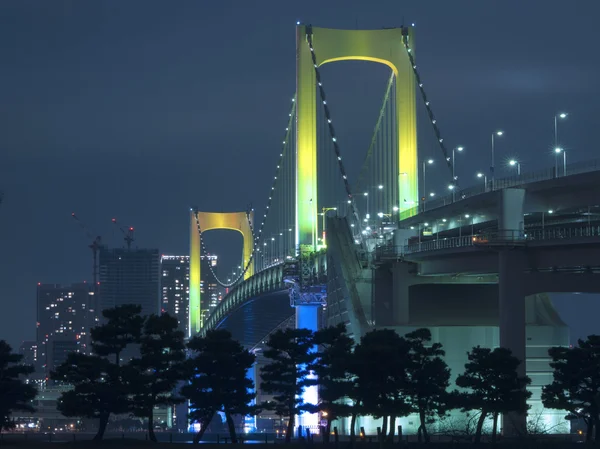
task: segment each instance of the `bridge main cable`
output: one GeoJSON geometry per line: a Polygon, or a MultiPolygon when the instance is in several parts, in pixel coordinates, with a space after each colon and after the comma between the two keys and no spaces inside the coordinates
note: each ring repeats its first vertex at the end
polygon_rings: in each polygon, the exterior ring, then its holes
{"type": "MultiPolygon", "coordinates": [[[[405,27],[403,30],[403,43],[405,48],[413,70],[418,87],[435,134],[452,177],[453,170],[452,159],[449,154],[444,143],[444,140],[429,101],[423,85],[419,71],[418,71],[412,51],[408,41],[408,31],[405,27]]],[[[459,187],[456,177],[451,182],[457,190],[459,187]]]]}
{"type": "Polygon", "coordinates": [[[338,144],[331,118],[331,115],[326,100],[325,92],[323,87],[312,40],[312,26],[308,25],[306,28],[306,33],[307,43],[309,46],[319,92],[327,121],[329,131],[332,141],[335,154],[343,181],[345,190],[347,195],[347,201],[350,206],[351,212],[360,228],[360,220],[356,206],[354,197],[351,190],[350,184],[348,180],[345,168],[342,160],[340,148],[338,144]]]}
{"type": "MultiPolygon", "coordinates": [[[[296,104],[296,95],[292,99],[292,104],[288,116],[288,120],[284,135],[282,152],[281,150],[279,157],[266,206],[258,232],[258,235],[254,235],[254,242],[252,252],[247,263],[233,281],[229,282],[224,282],[220,280],[212,268],[211,264],[208,265],[212,275],[219,285],[225,288],[231,287],[237,284],[243,277],[253,262],[262,237],[265,224],[271,208],[273,196],[277,186],[280,172],[283,165],[283,161],[291,142],[290,137],[293,122],[295,114],[296,104]]],[[[200,239],[202,253],[205,257],[209,255],[203,238],[198,215],[198,211],[194,209],[194,215],[200,239]]],[[[251,221],[250,226],[254,233],[254,229],[251,221]]]]}

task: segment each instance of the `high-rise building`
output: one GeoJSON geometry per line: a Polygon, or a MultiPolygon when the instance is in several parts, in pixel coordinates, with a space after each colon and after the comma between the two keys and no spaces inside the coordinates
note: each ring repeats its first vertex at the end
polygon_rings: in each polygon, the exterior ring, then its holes
{"type": "Polygon", "coordinates": [[[36,336],[37,342],[36,355],[38,371],[48,377],[49,372],[54,369],[64,361],[69,352],[80,352],[89,353],[88,342],[89,329],[88,316],[88,309],[93,297],[90,292],[89,285],[84,283],[70,285],[44,284],[38,284],[37,293],[37,327],[36,336]]]}
{"type": "MultiPolygon", "coordinates": [[[[177,317],[180,330],[184,331],[185,335],[189,337],[189,256],[176,256],[162,255],[161,260],[161,311],[177,317]]],[[[217,272],[217,255],[201,256],[201,301],[203,313],[210,314],[218,304],[221,297],[218,290],[218,285],[211,271],[217,272]]]]}
{"type": "Polygon", "coordinates": [[[114,249],[102,248],[99,253],[99,286],[100,312],[106,309],[128,304],[135,304],[142,306],[142,315],[159,314],[159,253],[157,249],[114,249]]]}
{"type": "Polygon", "coordinates": [[[33,366],[37,371],[38,367],[38,346],[37,341],[23,341],[19,349],[19,354],[23,356],[22,363],[24,364],[33,366]]]}

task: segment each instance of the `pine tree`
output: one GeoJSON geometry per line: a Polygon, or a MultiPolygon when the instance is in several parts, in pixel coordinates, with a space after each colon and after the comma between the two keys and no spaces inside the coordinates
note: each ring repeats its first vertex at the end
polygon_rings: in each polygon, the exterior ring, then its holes
{"type": "MultiPolygon", "coordinates": [[[[442,358],[445,354],[440,343],[431,343],[431,332],[423,327],[405,335],[405,339],[410,347],[408,371],[408,381],[403,393],[409,398],[412,405],[413,412],[419,414],[420,428],[425,442],[429,442],[429,434],[427,430],[427,424],[431,423],[436,416],[441,417],[445,415],[447,411],[453,407],[453,395],[447,391],[450,383],[450,370],[442,358]]],[[[390,429],[393,433],[393,424],[390,429]]]]}
{"type": "Polygon", "coordinates": [[[353,351],[354,341],[347,335],[345,325],[341,324],[335,327],[324,328],[315,333],[313,343],[319,347],[314,363],[309,367],[318,377],[313,380],[308,380],[310,384],[319,385],[319,397],[320,401],[313,411],[320,411],[327,422],[324,437],[324,442],[328,442],[331,428],[331,422],[341,417],[349,416],[352,411],[352,407],[343,401],[351,397],[353,385],[352,375],[349,370],[349,361],[353,351]]]}
{"type": "Polygon", "coordinates": [[[286,329],[277,331],[271,334],[266,344],[266,348],[263,353],[271,362],[261,368],[261,390],[274,396],[272,401],[261,405],[265,408],[275,411],[278,415],[288,417],[288,424],[284,441],[290,443],[294,427],[295,416],[303,411],[307,405],[303,402],[302,394],[305,388],[311,384],[308,378],[310,371],[309,367],[315,359],[315,354],[312,350],[314,346],[312,330],[304,329],[286,329]]]}
{"type": "Polygon", "coordinates": [[[495,443],[497,431],[498,416],[503,413],[513,412],[526,413],[528,406],[526,401],[532,394],[524,388],[531,382],[529,377],[518,377],[517,368],[522,361],[512,355],[511,351],[505,348],[497,348],[493,350],[476,346],[468,354],[468,361],[465,365],[465,372],[457,377],[456,384],[460,387],[470,390],[463,396],[463,410],[479,410],[481,414],[476,429],[475,442],[480,442],[483,424],[487,416],[491,414],[493,420],[492,439],[495,443]]]}
{"type": "Polygon", "coordinates": [[[543,388],[542,400],[545,407],[567,411],[566,419],[583,419],[587,426],[586,440],[591,441],[595,430],[595,440],[600,442],[600,336],[591,335],[585,340],[579,340],[575,348],[557,347],[549,349],[549,354],[552,359],[550,366],[554,369],[553,376],[553,382],[543,388]]]}
{"type": "Polygon", "coordinates": [[[140,357],[132,360],[125,369],[125,376],[131,397],[131,411],[135,417],[148,418],[148,434],[151,441],[157,442],[154,432],[154,425],[153,414],[155,406],[176,404],[182,402],[181,398],[173,394],[174,389],[183,376],[181,363],[185,360],[184,333],[178,329],[178,320],[168,314],[149,316],[145,322],[140,341],[140,357]]]}
{"type": "Polygon", "coordinates": [[[4,429],[9,429],[13,427],[10,417],[13,411],[26,411],[33,412],[34,409],[31,404],[37,393],[36,389],[33,385],[26,383],[24,376],[31,374],[34,370],[32,366],[22,364],[23,355],[13,353],[10,345],[3,340],[0,340],[0,432],[4,429]]]}
{"type": "Polygon", "coordinates": [[[102,440],[111,414],[119,414],[127,412],[130,405],[125,376],[127,368],[122,367],[121,355],[127,346],[139,342],[145,318],[140,315],[142,307],[135,305],[125,305],[102,311],[107,323],[91,329],[92,347],[96,354],[91,356],[78,353],[69,354],[66,361],[51,374],[51,379],[74,386],[72,390],[61,394],[58,406],[63,415],[71,417],[99,418],[99,428],[94,440],[102,440]]]}
{"type": "Polygon", "coordinates": [[[233,416],[238,415],[247,415],[255,412],[251,404],[255,396],[254,389],[254,383],[247,375],[248,371],[254,364],[255,356],[247,350],[238,342],[232,339],[231,333],[225,330],[208,331],[205,337],[193,337],[188,344],[188,348],[194,352],[194,357],[188,360],[186,372],[188,384],[181,389],[181,394],[190,401],[191,409],[190,416],[192,421],[200,423],[200,430],[193,440],[199,442],[216,412],[224,412],[232,442],[237,442],[233,416]]]}

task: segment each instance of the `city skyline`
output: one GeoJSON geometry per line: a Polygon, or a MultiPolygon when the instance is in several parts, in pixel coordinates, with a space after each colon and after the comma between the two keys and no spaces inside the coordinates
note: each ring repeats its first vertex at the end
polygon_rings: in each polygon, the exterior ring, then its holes
{"type": "MultiPolygon", "coordinates": [[[[507,134],[498,147],[502,160],[517,156],[523,160],[523,171],[552,165],[552,118],[561,110],[571,114],[560,130],[573,162],[593,158],[593,132],[599,93],[595,81],[600,70],[585,32],[599,6],[587,1],[567,9],[562,2],[532,2],[515,9],[517,2],[493,3],[494,18],[485,7],[463,1],[464,8],[443,5],[430,12],[419,6],[399,6],[383,1],[380,8],[368,8],[357,3],[344,3],[346,15],[339,12],[340,4],[319,5],[310,1],[297,10],[268,3],[254,12],[219,5],[205,9],[188,3],[182,11],[163,15],[158,3],[149,2],[139,22],[130,30],[128,18],[136,17],[137,7],[108,4],[103,7],[77,6],[64,10],[1,5],[4,13],[14,23],[4,27],[5,42],[12,42],[16,36],[33,50],[6,48],[8,70],[0,76],[14,91],[5,93],[3,147],[9,148],[7,160],[0,160],[0,189],[6,193],[0,209],[0,245],[19,265],[30,265],[28,272],[4,271],[0,296],[8,311],[1,324],[10,343],[33,338],[25,326],[35,318],[34,287],[37,282],[71,282],[90,278],[91,264],[87,240],[69,220],[72,210],[80,210],[89,226],[111,241],[108,218],[114,214],[127,218],[138,230],[137,243],[142,247],[168,248],[171,254],[185,254],[188,243],[186,214],[188,206],[199,203],[203,210],[218,210],[223,203],[243,209],[251,199],[264,197],[293,87],[293,30],[297,19],[331,27],[376,28],[415,20],[417,29],[418,59],[441,125],[449,141],[464,145],[469,157],[456,166],[462,179],[475,181],[475,172],[486,168],[489,133],[501,126],[507,134]],[[222,79],[230,64],[208,45],[199,49],[195,43],[207,42],[199,30],[213,34],[223,27],[233,33],[224,53],[235,54],[247,65],[264,58],[267,69],[243,79],[222,79]],[[559,39],[550,50],[546,39],[558,23],[578,23],[568,42],[559,39]],[[81,22],[94,25],[77,44],[70,41],[68,30],[78,31],[81,22]],[[50,36],[48,52],[35,42],[40,40],[29,21],[50,36]],[[497,29],[510,24],[511,30],[500,44],[497,29]],[[206,72],[206,59],[219,68],[217,77],[206,72]],[[44,227],[38,227],[32,211],[45,216],[44,227]],[[161,44],[148,60],[146,45],[161,44]],[[250,38],[243,32],[250,22],[257,29],[250,38]],[[143,68],[147,80],[131,88],[143,68]],[[235,182],[223,183],[225,173],[240,176],[235,182]],[[230,91],[209,87],[229,81],[230,91]],[[226,132],[232,121],[240,126],[235,134],[226,132]],[[104,75],[108,66],[123,79],[104,75]],[[256,173],[241,176],[248,166],[254,166],[256,173]],[[262,114],[256,112],[256,104],[267,103],[262,114]],[[29,53],[34,69],[20,55],[29,53]],[[274,148],[268,151],[241,151],[246,149],[274,148]],[[456,42],[446,42],[443,37],[451,35],[456,42]],[[47,64],[49,56],[59,71],[47,64]],[[94,57],[85,48],[95,48],[94,57]]],[[[352,76],[333,66],[323,72],[329,82],[332,105],[345,154],[364,154],[364,144],[372,130],[373,112],[380,100],[383,74],[379,67],[350,63],[352,76]],[[364,114],[349,112],[364,108],[364,114]]],[[[223,250],[224,267],[237,265],[230,253],[239,253],[239,239],[218,231],[206,237],[210,251],[223,250]]],[[[585,311],[594,298],[578,299],[577,307],[569,306],[570,295],[560,312],[572,314],[571,322],[586,327],[585,311]]],[[[421,150],[440,161],[429,128],[420,125],[421,150]]]]}

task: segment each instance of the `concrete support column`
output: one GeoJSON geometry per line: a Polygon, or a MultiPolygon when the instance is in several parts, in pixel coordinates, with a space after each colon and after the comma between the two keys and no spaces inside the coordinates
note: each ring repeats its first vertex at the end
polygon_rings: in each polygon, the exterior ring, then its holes
{"type": "Polygon", "coordinates": [[[376,326],[394,326],[394,306],[393,279],[391,267],[388,265],[384,265],[373,270],[372,278],[373,280],[372,289],[371,316],[376,326]]]}
{"type": "Polygon", "coordinates": [[[510,188],[498,191],[500,196],[498,215],[498,224],[499,238],[503,240],[519,240],[524,238],[524,216],[523,211],[525,195],[525,189],[510,188]]]}
{"type": "MultiPolygon", "coordinates": [[[[499,251],[499,324],[500,346],[511,350],[512,354],[522,361],[517,370],[519,376],[526,376],[526,310],[523,280],[525,264],[525,254],[523,250],[510,248],[499,251]]],[[[526,414],[511,414],[503,416],[503,435],[517,435],[526,429],[526,414]]]]}
{"type": "Polygon", "coordinates": [[[398,262],[393,264],[392,269],[392,287],[393,303],[392,307],[393,311],[393,319],[395,325],[408,325],[410,316],[409,313],[409,287],[414,281],[414,276],[408,271],[414,267],[410,264],[403,262],[398,262]]]}

